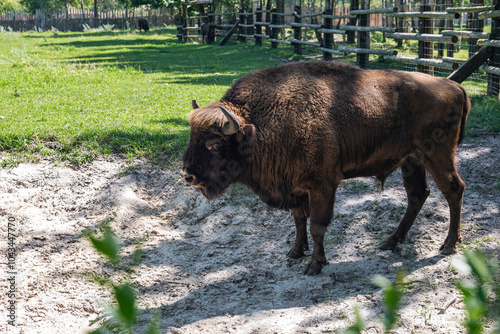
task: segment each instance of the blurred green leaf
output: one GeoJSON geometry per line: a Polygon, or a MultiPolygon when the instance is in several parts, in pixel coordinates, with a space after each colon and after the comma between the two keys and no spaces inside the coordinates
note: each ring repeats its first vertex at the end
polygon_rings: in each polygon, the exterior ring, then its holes
{"type": "Polygon", "coordinates": [[[119,253],[121,246],[117,238],[112,231],[108,228],[106,228],[103,235],[103,238],[98,238],[91,234],[88,235],[88,237],[95,249],[100,253],[109,259],[112,264],[117,264],[120,260],[119,253]]]}
{"type": "Polygon", "coordinates": [[[116,310],[120,319],[121,319],[129,326],[133,325],[135,322],[137,314],[137,310],[135,305],[136,295],[134,290],[129,283],[127,283],[117,286],[113,286],[114,292],[115,297],[118,304],[118,308],[116,310]]]}
{"type": "Polygon", "coordinates": [[[358,307],[355,307],[354,314],[355,312],[355,320],[353,324],[342,332],[342,334],[360,334],[364,328],[365,327],[363,319],[361,316],[360,311],[358,307]]]}
{"type": "Polygon", "coordinates": [[[403,293],[399,286],[402,286],[405,275],[404,271],[398,271],[395,284],[391,283],[388,279],[380,275],[376,275],[373,279],[374,283],[383,289],[383,301],[385,306],[383,323],[387,334],[392,328],[393,328],[397,321],[397,311],[399,308],[403,295],[403,293]]]}
{"type": "Polygon", "coordinates": [[[489,271],[486,259],[483,253],[479,250],[474,252],[466,250],[465,249],[464,254],[467,260],[467,262],[470,266],[473,274],[475,274],[478,278],[484,282],[489,282],[491,279],[490,271],[489,271]]]}
{"type": "Polygon", "coordinates": [[[498,270],[498,262],[494,259],[488,262],[483,252],[479,250],[471,251],[464,251],[465,260],[463,260],[464,264],[458,267],[464,267],[468,266],[471,269],[464,272],[473,276],[474,280],[469,279],[456,282],[456,286],[462,293],[467,314],[467,319],[465,324],[468,334],[479,334],[483,333],[483,328],[487,318],[496,319],[498,328],[494,330],[493,333],[500,334],[500,319],[499,314],[500,308],[497,300],[500,296],[500,283],[497,276],[498,270]]]}

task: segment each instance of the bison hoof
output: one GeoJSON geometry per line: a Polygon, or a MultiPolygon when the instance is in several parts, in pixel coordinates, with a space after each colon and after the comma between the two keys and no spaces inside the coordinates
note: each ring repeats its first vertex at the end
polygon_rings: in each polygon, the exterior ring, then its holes
{"type": "Polygon", "coordinates": [[[310,276],[314,276],[320,274],[322,269],[320,268],[321,269],[316,268],[312,268],[306,267],[303,273],[305,275],[310,276]]]}
{"type": "Polygon", "coordinates": [[[441,254],[444,255],[450,255],[454,253],[455,253],[455,247],[447,245],[448,244],[443,244],[442,246],[441,244],[440,250],[439,248],[441,254]]]}
{"type": "Polygon", "coordinates": [[[303,250],[298,250],[294,247],[287,253],[287,257],[294,259],[297,259],[303,257],[305,255],[303,250]]]}
{"type": "Polygon", "coordinates": [[[308,264],[303,272],[304,275],[312,276],[320,274],[324,264],[326,264],[326,261],[323,263],[319,261],[312,259],[308,264]]]}
{"type": "Polygon", "coordinates": [[[381,250],[392,250],[396,247],[397,243],[393,243],[386,240],[378,247],[381,250]]]}

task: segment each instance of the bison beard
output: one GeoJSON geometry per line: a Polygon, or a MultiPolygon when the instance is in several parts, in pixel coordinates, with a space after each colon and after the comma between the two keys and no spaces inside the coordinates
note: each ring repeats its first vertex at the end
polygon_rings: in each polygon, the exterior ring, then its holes
{"type": "Polygon", "coordinates": [[[303,272],[310,275],[319,273],[327,262],[324,251],[323,238],[332,217],[336,189],[342,180],[362,176],[376,176],[382,183],[391,172],[400,166],[408,200],[407,210],[399,226],[381,245],[381,249],[393,249],[398,242],[402,242],[429,194],[426,171],[430,173],[450,206],[450,227],[447,236],[440,249],[443,254],[451,254],[460,238],[460,228],[462,197],[465,186],[455,168],[455,151],[462,140],[467,116],[470,106],[469,99],[461,86],[447,79],[433,77],[419,73],[365,70],[335,62],[298,62],[257,71],[239,79],[221,100],[200,108],[194,100],[190,120],[191,132],[189,144],[184,154],[182,176],[188,184],[198,187],[207,198],[216,198],[232,183],[237,182],[249,187],[265,202],[271,206],[292,211],[296,227],[296,241],[287,256],[300,259],[309,248],[305,223],[310,219],[310,231],[314,245],[311,259],[303,272]]]}

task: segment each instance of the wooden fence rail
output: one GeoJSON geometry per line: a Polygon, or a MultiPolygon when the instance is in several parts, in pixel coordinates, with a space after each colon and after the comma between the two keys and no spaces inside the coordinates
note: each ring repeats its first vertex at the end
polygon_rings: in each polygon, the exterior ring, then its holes
{"type": "Polygon", "coordinates": [[[53,27],[62,31],[74,30],[81,31],[85,23],[94,28],[106,24],[113,24],[118,29],[135,28],[139,17],[147,18],[152,26],[177,25],[179,41],[200,40],[202,22],[214,22],[217,27],[217,36],[226,36],[225,42],[232,36],[241,42],[253,42],[259,46],[264,45],[263,40],[269,40],[271,48],[292,47],[296,54],[303,54],[303,47],[313,47],[322,53],[324,60],[355,53],[357,65],[364,68],[370,67],[370,54],[391,62],[399,62],[416,65],[418,71],[433,74],[434,68],[454,70],[458,67],[467,65],[467,59],[454,59],[454,44],[462,38],[468,38],[469,58],[485,48],[491,48],[491,56],[488,64],[484,64],[481,68],[488,76],[488,94],[498,96],[500,87],[500,0],[494,0],[495,6],[451,7],[437,13],[427,0],[422,0],[419,8],[411,12],[400,11],[397,7],[383,8],[356,8],[352,9],[327,8],[323,11],[316,9],[308,13],[299,6],[289,9],[289,12],[256,8],[253,12],[234,11],[217,13],[200,11],[200,15],[189,17],[186,7],[175,17],[164,9],[101,12],[95,19],[93,11],[60,11],[36,15],[32,15],[11,11],[0,12],[0,26],[9,27],[15,30],[30,30],[36,27],[40,30],[49,30],[53,27]],[[413,57],[400,57],[395,49],[370,47],[370,35],[376,32],[397,42],[396,48],[401,47],[403,40],[418,40],[418,54],[413,57]],[[468,15],[468,19],[472,20],[471,30],[453,30],[453,22],[462,15],[468,15]],[[408,32],[402,20],[410,23],[418,32],[408,32]],[[485,19],[491,20],[491,31],[484,31],[485,19]],[[340,44],[335,42],[335,38],[341,38],[340,44]],[[434,53],[435,49],[439,51],[436,59],[434,53]],[[447,55],[443,53],[447,44],[447,55]],[[436,27],[440,33],[434,33],[436,27]]]}
{"type": "MultiPolygon", "coordinates": [[[[360,8],[342,13],[339,8],[330,9],[320,12],[303,13],[301,6],[296,6],[289,12],[279,12],[274,8],[268,16],[262,15],[267,12],[259,8],[250,13],[208,13],[219,18],[217,26],[219,36],[227,36],[227,30],[234,24],[223,24],[222,18],[233,14],[238,16],[241,23],[238,32],[233,35],[239,40],[247,42],[253,39],[256,45],[262,46],[264,38],[270,42],[271,48],[286,47],[292,47],[296,54],[302,54],[305,46],[316,48],[323,53],[323,58],[343,57],[348,54],[355,54],[357,66],[369,68],[369,55],[377,55],[391,62],[399,62],[417,65],[417,70],[426,73],[433,74],[435,67],[454,71],[467,60],[452,58],[455,51],[453,45],[463,38],[467,38],[469,43],[469,58],[482,47],[491,47],[500,52],[500,33],[494,34],[500,28],[498,24],[500,9],[492,6],[450,8],[442,12],[433,11],[427,0],[423,0],[418,12],[400,12],[397,7],[373,9],[367,8],[360,8]],[[417,40],[419,47],[418,55],[414,57],[397,57],[398,51],[393,49],[379,49],[370,47],[370,35],[374,32],[382,32],[385,37],[398,41],[407,40],[417,40]],[[482,20],[492,18],[492,32],[479,31],[453,30],[453,21],[465,13],[474,20],[482,20]],[[411,24],[419,23],[417,34],[406,32],[396,25],[401,23],[395,20],[383,19],[392,17],[410,20],[411,24]],[[438,26],[440,34],[434,33],[434,23],[436,19],[443,21],[438,26]],[[335,36],[342,36],[342,43],[335,43],[335,36]],[[449,45],[447,55],[443,53],[444,45],[449,45]],[[437,45],[438,58],[433,57],[437,45]],[[349,43],[353,33],[355,38],[349,43]],[[264,34],[263,27],[267,29],[264,34]]],[[[480,67],[484,72],[488,73],[488,93],[498,96],[498,89],[489,88],[499,84],[500,56],[495,56],[497,60],[492,60],[490,64],[480,67]]],[[[484,22],[473,26],[483,28],[484,22]]]]}

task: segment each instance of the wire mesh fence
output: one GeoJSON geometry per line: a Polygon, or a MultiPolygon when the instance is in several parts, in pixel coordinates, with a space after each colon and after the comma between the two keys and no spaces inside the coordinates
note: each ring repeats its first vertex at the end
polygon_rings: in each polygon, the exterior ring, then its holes
{"type": "MultiPolygon", "coordinates": [[[[327,0],[317,3],[298,0],[283,7],[270,10],[254,6],[250,13],[210,13],[219,28],[218,35],[223,36],[238,21],[241,29],[234,36],[241,41],[251,42],[255,39],[255,44],[279,48],[289,48],[299,55],[311,58],[324,58],[353,63],[365,68],[376,69],[385,69],[389,68],[410,71],[418,71],[438,76],[446,77],[468,60],[488,41],[494,40],[496,36],[492,32],[493,21],[500,16],[491,3],[485,5],[484,0],[462,1],[462,7],[454,6],[453,0],[423,0],[417,1],[405,0],[383,1],[382,7],[373,8],[368,0],[352,0],[349,6],[327,0]],[[255,35],[255,29],[259,25],[259,33],[255,35]],[[244,30],[250,26],[252,30],[244,30]]],[[[490,89],[489,80],[500,68],[492,66],[483,66],[470,75],[465,85],[476,94],[483,94],[490,89]]],[[[184,25],[189,26],[191,22],[185,21],[184,25]]],[[[498,97],[498,86],[495,93],[498,97]]]]}
{"type": "MultiPolygon", "coordinates": [[[[234,5],[226,7],[205,1],[186,3],[175,16],[160,10],[137,13],[100,13],[99,22],[117,22],[116,28],[134,27],[134,18],[146,16],[154,25],[173,24],[177,26],[179,40],[202,42],[202,24],[212,23],[216,29],[215,35],[220,39],[231,34],[240,42],[254,43],[259,46],[275,48],[286,48],[303,57],[332,59],[356,64],[361,67],[372,69],[395,69],[428,73],[437,76],[447,77],[457,68],[469,60],[478,50],[487,45],[495,50],[489,64],[485,64],[468,77],[469,89],[478,94],[485,92],[498,96],[500,72],[499,32],[500,0],[462,0],[459,7],[456,0],[378,0],[376,8],[369,0],[352,0],[348,3],[344,0],[312,0],[278,1],[274,3],[270,0],[265,7],[263,2],[255,2],[246,12],[234,5]]],[[[74,18],[67,11],[46,16],[52,25],[57,24],[60,30],[68,30],[70,20],[81,26],[85,19],[91,20],[88,12],[74,18]]],[[[0,12],[0,27],[8,20],[22,22],[24,18],[15,15],[8,17],[0,12]]],[[[38,26],[37,17],[27,17],[24,24],[38,26]]]]}

